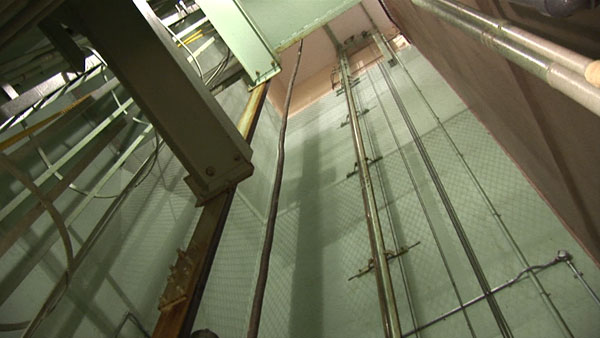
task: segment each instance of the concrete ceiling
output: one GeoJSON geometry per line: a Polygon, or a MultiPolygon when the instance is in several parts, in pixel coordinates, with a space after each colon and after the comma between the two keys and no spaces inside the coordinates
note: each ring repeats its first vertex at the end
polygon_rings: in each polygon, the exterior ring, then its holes
{"type": "MultiPolygon", "coordinates": [[[[296,80],[294,93],[290,110],[290,116],[303,109],[331,91],[330,73],[332,69],[337,63],[337,55],[335,47],[323,27],[317,29],[304,38],[304,46],[300,68],[296,80]]],[[[328,24],[337,39],[341,43],[351,37],[373,29],[369,16],[372,18],[379,31],[385,34],[392,35],[396,34],[395,28],[385,15],[377,0],[363,0],[364,10],[360,4],[356,5],[332,20],[328,24]]],[[[272,81],[268,97],[271,102],[280,113],[283,109],[286,91],[295,62],[297,58],[298,42],[281,53],[281,61],[282,71],[272,81]]],[[[366,58],[372,58],[372,53],[362,53],[358,60],[352,59],[351,62],[359,62],[366,58]]]]}

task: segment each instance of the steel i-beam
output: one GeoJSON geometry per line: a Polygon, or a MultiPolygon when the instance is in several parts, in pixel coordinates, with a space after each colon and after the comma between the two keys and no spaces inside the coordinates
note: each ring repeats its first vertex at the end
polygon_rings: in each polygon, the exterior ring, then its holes
{"type": "Polygon", "coordinates": [[[254,168],[250,162],[252,151],[222,108],[186,59],[186,55],[177,48],[163,25],[145,0],[124,1],[120,0],[74,0],[66,4],[73,18],[72,24],[89,38],[123,85],[131,94],[137,104],[156,128],[190,175],[191,179],[186,180],[201,202],[209,200],[252,174],[254,168]]]}

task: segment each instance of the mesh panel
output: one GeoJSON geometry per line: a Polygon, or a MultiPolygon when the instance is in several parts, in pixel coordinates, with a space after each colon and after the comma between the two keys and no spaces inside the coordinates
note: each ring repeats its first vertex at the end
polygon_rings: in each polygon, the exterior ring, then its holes
{"type": "MultiPolygon", "coordinates": [[[[289,120],[285,172],[260,332],[261,337],[382,337],[382,328],[374,272],[348,280],[367,264],[371,254],[358,175],[347,176],[354,168],[355,158],[349,126],[340,127],[347,115],[345,98],[332,93],[289,120]]],[[[355,90],[359,107],[371,110],[359,118],[369,158],[383,157],[370,167],[386,248],[391,250],[421,242],[402,256],[389,261],[403,333],[423,325],[460,304],[441,256],[442,252],[464,303],[482,294],[447,214],[379,70],[375,68],[362,76],[355,90]],[[383,112],[388,112],[391,125],[418,185],[415,191],[383,112]],[[420,193],[426,210],[421,207],[416,191],[420,193]],[[431,218],[433,233],[425,217],[431,218]]],[[[53,336],[98,337],[110,334],[126,310],[135,311],[150,329],[159,313],[155,310],[175,248],[186,244],[200,212],[182,178],[186,173],[170,152],[163,151],[148,180],[134,191],[101,240],[105,244],[94,250],[68,295],[38,333],[53,336]]],[[[600,289],[600,272],[489,134],[415,48],[406,48],[399,54],[479,181],[531,265],[542,264],[553,258],[558,248],[570,250],[592,288],[600,289]]],[[[224,338],[245,336],[264,233],[264,226],[274,173],[279,118],[268,102],[262,114],[253,144],[255,175],[239,185],[195,323],[195,329],[209,328],[224,338]]],[[[411,115],[492,287],[512,278],[523,269],[460,159],[400,66],[391,69],[399,93],[411,115]]],[[[589,337],[600,331],[600,312],[566,266],[559,264],[537,274],[576,337],[589,337]]],[[[531,281],[524,280],[496,294],[497,301],[516,337],[562,337],[531,281]]],[[[420,331],[419,337],[470,337],[462,311],[420,331]]],[[[486,301],[480,301],[466,310],[478,337],[500,337],[498,330],[486,301]]],[[[231,113],[245,102],[245,87],[232,87],[231,96],[220,101],[231,113]]],[[[53,279],[52,268],[37,268],[34,273],[53,279]]],[[[140,336],[136,330],[126,325],[123,336],[140,336]]],[[[60,258],[61,247],[52,250],[60,258]]]]}

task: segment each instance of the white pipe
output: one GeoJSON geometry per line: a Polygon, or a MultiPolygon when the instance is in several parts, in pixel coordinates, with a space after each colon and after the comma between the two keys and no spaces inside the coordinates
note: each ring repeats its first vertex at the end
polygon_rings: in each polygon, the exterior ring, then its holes
{"type": "Polygon", "coordinates": [[[416,5],[434,14],[438,17],[462,30],[521,67],[542,79],[552,87],[560,91],[591,111],[600,117],[600,87],[600,68],[598,63],[534,35],[506,24],[466,6],[451,0],[410,0],[416,5]]]}

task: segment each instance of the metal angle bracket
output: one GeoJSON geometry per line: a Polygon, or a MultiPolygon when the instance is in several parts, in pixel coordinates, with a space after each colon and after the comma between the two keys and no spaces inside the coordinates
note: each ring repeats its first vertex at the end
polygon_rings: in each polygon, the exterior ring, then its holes
{"type": "MultiPolygon", "coordinates": [[[[360,78],[358,77],[351,79],[350,86],[351,84],[351,88],[353,88],[357,86],[360,82],[360,78]]],[[[343,87],[342,87],[336,90],[336,97],[341,95],[346,92],[345,91],[343,87]]]]}
{"type": "MultiPolygon", "coordinates": [[[[345,126],[350,124],[350,120],[349,122],[350,116],[348,115],[346,115],[346,120],[340,124],[340,128],[346,127],[345,126]]],[[[371,111],[371,108],[366,108],[362,111],[357,113],[358,118],[359,117],[364,115],[371,111]]]]}
{"type": "Polygon", "coordinates": [[[253,173],[254,168],[250,161],[252,154],[251,148],[236,129],[233,123],[186,59],[186,55],[176,47],[167,31],[145,0],[72,0],[64,4],[68,6],[68,12],[75,17],[77,25],[97,49],[125,88],[131,93],[136,103],[156,128],[190,175],[187,181],[195,194],[202,203],[230,188],[253,173]]]}
{"type": "MultiPolygon", "coordinates": [[[[383,159],[383,157],[381,156],[379,156],[374,159],[365,158],[369,167],[374,164],[383,159]]],[[[346,177],[347,179],[357,174],[358,172],[358,164],[359,163],[355,162],[354,167],[354,171],[347,173],[346,177]]]]}
{"type": "MultiPolygon", "coordinates": [[[[408,247],[404,246],[400,247],[397,252],[389,250],[385,250],[385,255],[387,260],[389,261],[393,259],[397,258],[409,252],[407,251],[422,243],[419,241],[414,244],[408,247]]],[[[359,269],[358,273],[350,277],[349,277],[348,281],[351,281],[353,279],[358,278],[366,274],[374,269],[373,260],[374,259],[370,258],[367,265],[363,268],[359,269]]]]}
{"type": "Polygon", "coordinates": [[[273,77],[281,71],[280,62],[279,57],[248,13],[244,10],[243,5],[240,0],[195,0],[209,19],[213,26],[239,61],[249,76],[252,82],[251,89],[273,77]]]}

